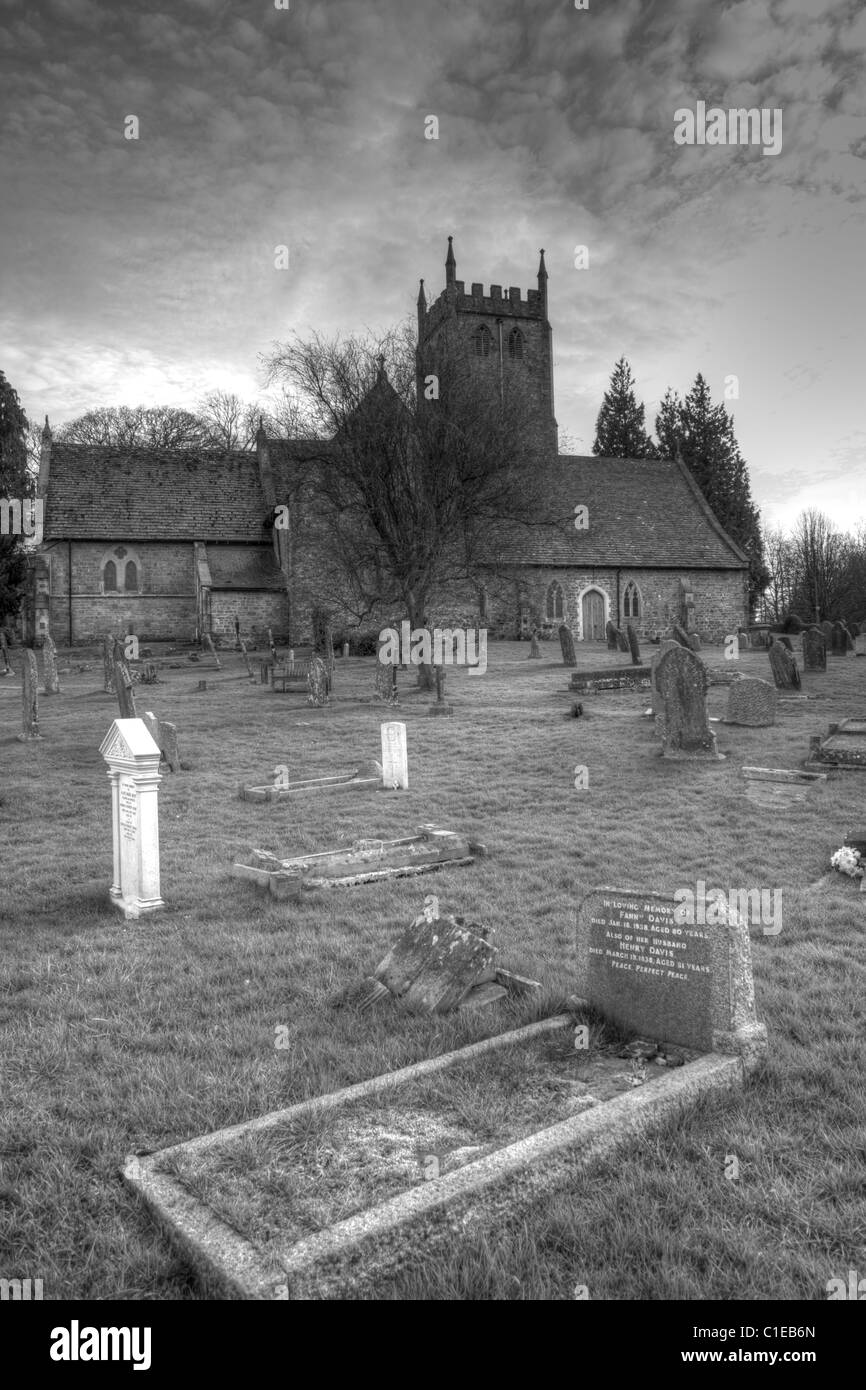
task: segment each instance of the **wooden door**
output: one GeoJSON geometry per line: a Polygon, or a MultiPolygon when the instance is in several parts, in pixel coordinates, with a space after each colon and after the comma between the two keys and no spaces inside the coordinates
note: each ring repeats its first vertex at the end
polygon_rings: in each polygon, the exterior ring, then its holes
{"type": "Polygon", "coordinates": [[[604,597],[598,590],[591,590],[584,594],[582,601],[582,628],[583,640],[604,640],[604,597]]]}

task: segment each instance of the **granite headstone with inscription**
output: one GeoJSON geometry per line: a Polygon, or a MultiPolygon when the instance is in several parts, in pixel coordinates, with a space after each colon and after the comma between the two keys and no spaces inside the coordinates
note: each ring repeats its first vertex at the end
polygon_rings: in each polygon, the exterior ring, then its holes
{"type": "Polygon", "coordinates": [[[664,729],[660,730],[663,741],[663,756],[672,759],[694,760],[703,759],[718,761],[723,757],[718,753],[715,734],[710,727],[706,703],[708,673],[701,659],[689,648],[678,645],[664,653],[660,658],[655,673],[655,686],[664,704],[664,729]]]}
{"type": "Polygon", "coordinates": [[[649,1038],[701,1050],[739,1053],[747,1066],[755,1063],[766,1049],[766,1031],[756,1018],[748,924],[727,901],[704,901],[687,890],[672,896],[601,887],[588,893],[579,904],[577,939],[578,996],[622,1028],[649,1038]]]}

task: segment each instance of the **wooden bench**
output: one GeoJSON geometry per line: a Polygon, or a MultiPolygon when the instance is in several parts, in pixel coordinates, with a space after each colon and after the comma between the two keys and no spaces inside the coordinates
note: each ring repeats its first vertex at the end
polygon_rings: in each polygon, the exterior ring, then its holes
{"type": "Polygon", "coordinates": [[[271,668],[270,681],[274,690],[281,690],[284,694],[289,687],[299,687],[306,688],[313,654],[312,648],[295,648],[293,661],[284,660],[275,662],[271,668]]]}

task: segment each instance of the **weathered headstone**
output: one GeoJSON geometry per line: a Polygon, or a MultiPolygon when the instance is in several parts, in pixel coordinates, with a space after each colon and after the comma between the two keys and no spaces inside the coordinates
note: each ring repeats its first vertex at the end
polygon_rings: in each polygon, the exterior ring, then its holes
{"type": "Polygon", "coordinates": [[[178,745],[176,725],[170,722],[161,720],[151,712],[146,712],[143,717],[144,722],[150,734],[160,751],[161,757],[168,765],[172,773],[177,773],[181,771],[181,766],[178,745]]]}
{"type": "Polygon", "coordinates": [[[348,659],[350,650],[350,645],[348,641],[344,641],[342,645],[342,656],[343,660],[348,659]]]}
{"type": "Polygon", "coordinates": [[[109,898],[129,918],[136,918],[164,906],[160,893],[160,874],[158,812],[158,796],[160,751],[142,719],[117,719],[99,749],[108,766],[112,789],[113,850],[113,877],[109,898]]]}
{"type": "Polygon", "coordinates": [[[810,626],[802,634],[802,652],[804,669],[812,671],[826,671],[827,660],[826,653],[826,640],[822,631],[816,626],[810,626]]]}
{"type": "Polygon", "coordinates": [[[104,691],[104,693],[112,695],[116,694],[114,680],[114,657],[115,639],[113,634],[106,634],[103,638],[104,691]]]}
{"type": "Polygon", "coordinates": [[[854,651],[854,638],[846,622],[843,620],[840,624],[842,631],[844,655],[854,651]]]}
{"type": "Polygon", "coordinates": [[[860,656],[866,656],[866,633],[862,633],[854,638],[854,645],[855,655],[860,656]]]}
{"type": "Polygon", "coordinates": [[[609,618],[605,626],[606,641],[608,650],[613,651],[618,650],[618,645],[617,628],[609,618]]]}
{"type": "Polygon", "coordinates": [[[209,633],[204,635],[204,642],[214,658],[216,669],[221,670],[221,664],[211,636],[209,633]]]}
{"type": "Polygon", "coordinates": [[[714,732],[710,728],[706,705],[708,681],[707,671],[699,657],[689,648],[681,646],[668,651],[661,656],[655,671],[656,687],[664,703],[663,755],[667,758],[720,760],[714,732]]]}
{"type": "Polygon", "coordinates": [[[691,650],[691,642],[688,633],[684,630],[682,626],[675,623],[672,629],[673,638],[682,646],[691,650]]]}
{"type": "Polygon", "coordinates": [[[255,676],[249,657],[244,640],[242,638],[238,637],[240,647],[249,677],[253,681],[255,681],[255,676]]]}
{"type": "Polygon", "coordinates": [[[625,653],[630,653],[630,648],[628,638],[625,632],[623,632],[621,628],[616,628],[617,648],[618,650],[625,653]]]}
{"type": "Polygon", "coordinates": [[[569,667],[575,667],[577,664],[573,635],[570,628],[565,624],[561,624],[559,628],[559,636],[562,654],[563,664],[569,667]]]}
{"type": "Polygon", "coordinates": [[[817,624],[824,635],[829,650],[831,648],[834,624],[825,618],[821,623],[817,624]]]}
{"type": "Polygon", "coordinates": [[[310,661],[308,677],[308,702],[315,707],[322,707],[328,702],[329,694],[329,682],[326,664],[320,657],[313,656],[310,661]]]}
{"type": "Polygon", "coordinates": [[[6,635],[4,631],[0,630],[0,656],[2,656],[3,666],[3,674],[12,673],[12,668],[8,654],[8,647],[6,635]]]}
{"type": "Polygon", "coordinates": [[[628,645],[630,651],[633,664],[637,666],[641,664],[641,657],[639,643],[637,634],[632,623],[628,621],[626,630],[628,645]]]}
{"type": "Polygon", "coordinates": [[[428,706],[429,715],[453,715],[453,705],[446,703],[444,699],[445,686],[447,675],[442,665],[437,664],[434,668],[437,698],[436,702],[428,706]]]}
{"type": "Polygon", "coordinates": [[[114,667],[114,676],[115,690],[117,695],[120,715],[121,719],[136,719],[136,714],[132,680],[126,662],[122,660],[115,660],[114,667]]]}
{"type": "Polygon", "coordinates": [[[530,650],[528,659],[540,659],[541,654],[539,640],[537,635],[537,631],[533,629],[531,636],[530,650]]]}
{"type": "Polygon", "coordinates": [[[768,650],[768,654],[773,674],[775,685],[779,688],[786,689],[790,688],[799,689],[801,684],[800,675],[795,657],[779,641],[774,641],[768,650]]]}
{"type": "Polygon", "coordinates": [[[656,681],[656,673],[660,660],[668,651],[677,649],[681,645],[673,639],[661,639],[658,651],[653,654],[650,665],[651,706],[654,717],[654,735],[660,738],[664,738],[665,719],[665,703],[656,681]]]}
{"type": "Polygon", "coordinates": [[[738,650],[741,652],[750,648],[750,641],[748,632],[743,629],[739,629],[737,634],[738,644],[738,650]]]}
{"type": "Polygon", "coordinates": [[[46,696],[62,693],[57,669],[55,644],[50,635],[46,635],[43,644],[43,676],[44,692],[46,696]]]}
{"type": "Polygon", "coordinates": [[[772,726],[775,722],[778,697],[775,687],[768,682],[757,678],[745,677],[733,683],[729,688],[728,704],[725,722],[731,724],[758,727],[772,726]]]}
{"type": "Polygon", "coordinates": [[[697,653],[699,653],[702,648],[702,644],[700,636],[696,631],[689,634],[689,642],[691,649],[697,653]]]}
{"type": "Polygon", "coordinates": [[[706,1051],[739,1054],[747,1068],[755,1065],[766,1051],[766,1030],[756,1017],[748,923],[722,890],[701,896],[684,889],[672,897],[601,887],[584,896],[578,911],[577,967],[579,996],[619,1026],[642,1037],[706,1051]]]}
{"type": "Polygon", "coordinates": [[[383,786],[388,789],[408,789],[408,762],[406,732],[406,724],[393,721],[381,724],[381,735],[383,786]]]}
{"type": "Polygon", "coordinates": [[[26,648],[23,654],[22,683],[22,698],[23,702],[22,719],[22,733],[18,737],[20,741],[31,741],[41,738],[38,721],[38,671],[36,657],[32,649],[26,648]]]}
{"type": "Polygon", "coordinates": [[[777,643],[785,647],[790,652],[794,651],[791,640],[787,635],[777,633],[772,633],[770,636],[770,646],[777,643]]]}

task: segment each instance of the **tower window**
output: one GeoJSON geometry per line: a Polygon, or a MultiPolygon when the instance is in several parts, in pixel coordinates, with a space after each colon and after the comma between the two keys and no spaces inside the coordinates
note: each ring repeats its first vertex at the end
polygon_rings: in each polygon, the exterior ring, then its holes
{"type": "Polygon", "coordinates": [[[490,331],[485,325],[481,325],[474,332],[472,338],[475,355],[483,357],[489,356],[492,345],[492,337],[490,331]]]}
{"type": "Polygon", "coordinates": [[[519,329],[514,328],[509,335],[508,345],[509,357],[513,360],[522,360],[523,356],[523,336],[519,329]]]}

